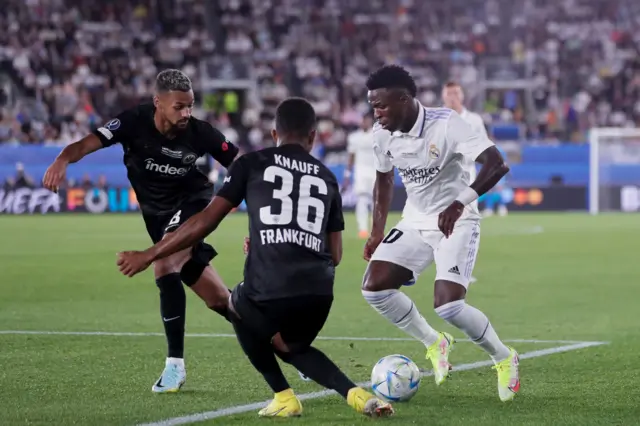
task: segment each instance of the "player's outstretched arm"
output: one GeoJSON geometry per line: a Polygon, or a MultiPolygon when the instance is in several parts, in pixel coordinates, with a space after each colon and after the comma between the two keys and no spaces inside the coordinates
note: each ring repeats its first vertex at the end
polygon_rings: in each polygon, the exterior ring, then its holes
{"type": "Polygon", "coordinates": [[[384,237],[384,232],[393,194],[394,178],[394,173],[393,169],[388,172],[376,171],[376,178],[373,195],[373,219],[371,235],[365,246],[364,259],[369,261],[373,253],[384,237]]]}
{"type": "Polygon", "coordinates": [[[89,134],[78,141],[70,144],[62,150],[56,159],[56,161],[63,161],[70,164],[78,162],[87,155],[100,149],[104,146],[98,137],[94,134],[89,134]]]}
{"type": "Polygon", "coordinates": [[[87,155],[102,148],[103,144],[95,134],[90,134],[80,140],[69,145],[64,148],[47,170],[43,178],[43,186],[52,191],[57,192],[60,185],[64,180],[66,176],[66,169],[69,164],[78,162],[87,155]]]}

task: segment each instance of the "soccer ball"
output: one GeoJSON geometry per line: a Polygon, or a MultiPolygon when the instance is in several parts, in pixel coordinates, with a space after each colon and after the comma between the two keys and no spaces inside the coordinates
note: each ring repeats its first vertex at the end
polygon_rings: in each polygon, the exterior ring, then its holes
{"type": "Polygon", "coordinates": [[[410,400],[417,392],[421,379],[421,374],[417,365],[410,359],[405,356],[396,354],[383,357],[375,365],[372,371],[371,379],[373,392],[380,398],[389,402],[405,402],[410,400]]]}

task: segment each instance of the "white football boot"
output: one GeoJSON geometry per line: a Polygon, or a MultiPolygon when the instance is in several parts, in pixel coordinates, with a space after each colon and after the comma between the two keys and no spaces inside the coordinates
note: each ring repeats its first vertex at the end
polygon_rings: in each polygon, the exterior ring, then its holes
{"type": "Polygon", "coordinates": [[[184,362],[182,359],[172,358],[167,358],[165,368],[160,377],[152,388],[152,392],[157,393],[173,393],[178,392],[185,382],[186,380],[186,370],[184,366],[184,362]]]}

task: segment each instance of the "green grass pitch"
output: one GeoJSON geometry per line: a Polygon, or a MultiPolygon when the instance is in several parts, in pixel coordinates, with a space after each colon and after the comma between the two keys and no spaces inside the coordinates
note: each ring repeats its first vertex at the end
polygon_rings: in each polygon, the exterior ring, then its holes
{"type": "MultiPolygon", "coordinates": [[[[268,400],[271,392],[240,351],[229,324],[205,308],[192,293],[188,299],[186,352],[187,381],[180,394],[155,396],[149,389],[163,368],[165,352],[156,288],[150,270],[130,280],[120,275],[115,265],[116,251],[145,248],[149,242],[139,215],[52,216],[0,217],[0,365],[0,425],[133,425],[148,423],[167,426],[195,420],[190,414],[207,413],[202,424],[251,425],[272,422],[258,418],[254,407],[234,408],[241,413],[229,415],[227,409],[268,400]]],[[[460,367],[444,385],[437,387],[431,377],[425,377],[414,400],[396,406],[396,416],[385,421],[399,425],[589,425],[638,424],[640,334],[638,330],[640,220],[634,215],[514,214],[508,217],[483,219],[479,257],[474,272],[479,281],[470,287],[468,301],[487,313],[502,339],[544,341],[511,343],[526,359],[521,360],[522,392],[511,404],[498,401],[495,371],[475,363],[488,359],[473,343],[461,342],[451,356],[454,366],[460,367]],[[609,342],[591,346],[578,342],[609,342]]],[[[348,216],[344,259],[337,272],[335,307],[317,345],[326,352],[357,381],[367,381],[374,362],[384,355],[399,353],[412,358],[426,370],[423,345],[413,341],[373,311],[362,298],[359,290],[365,263],[361,257],[363,242],[356,237],[354,217],[348,216]],[[405,340],[363,340],[378,337],[405,340]]],[[[243,266],[242,239],[246,233],[246,216],[240,214],[230,217],[210,239],[220,253],[213,263],[230,287],[240,281],[243,266]]],[[[357,416],[339,397],[333,395],[305,400],[303,418],[283,421],[298,425],[360,425],[373,420],[357,416]]],[[[465,337],[438,318],[432,310],[432,270],[427,271],[408,292],[429,322],[435,327],[465,337]]],[[[321,391],[320,386],[301,381],[293,369],[284,369],[298,395],[321,391]]]]}

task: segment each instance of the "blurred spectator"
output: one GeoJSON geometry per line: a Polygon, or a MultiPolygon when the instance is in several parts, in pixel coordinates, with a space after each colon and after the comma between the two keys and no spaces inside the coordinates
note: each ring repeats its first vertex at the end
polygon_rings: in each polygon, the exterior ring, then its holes
{"type": "Polygon", "coordinates": [[[8,189],[30,188],[32,189],[36,187],[34,180],[30,176],[26,174],[23,163],[16,163],[16,173],[14,179],[8,179],[6,183],[8,189]]]}
{"type": "Polygon", "coordinates": [[[4,108],[0,114],[0,143],[22,144],[39,143],[62,145],[72,142],[124,108],[150,98],[154,77],[160,68],[177,67],[190,74],[197,92],[198,110],[246,150],[272,145],[269,133],[276,104],[288,95],[309,97],[318,113],[322,130],[314,152],[329,160],[345,147],[346,135],[368,110],[364,82],[368,73],[385,62],[401,63],[413,73],[420,89],[419,99],[427,105],[439,105],[440,84],[452,78],[464,87],[473,109],[483,111],[487,123],[521,123],[528,136],[543,140],[584,140],[586,130],[593,126],[637,126],[640,122],[640,3],[629,0],[606,2],[595,0],[452,0],[444,3],[431,0],[221,0],[209,3],[204,0],[175,0],[167,3],[148,0],[117,0],[106,2],[83,0],[4,0],[0,18],[0,87],[4,108]],[[256,86],[243,92],[225,88],[213,91],[199,89],[209,60],[216,59],[214,69],[221,79],[234,80],[239,64],[248,64],[247,74],[256,86]],[[507,83],[514,75],[531,83],[527,89],[494,89],[482,91],[477,82],[487,76],[507,83]]]}

